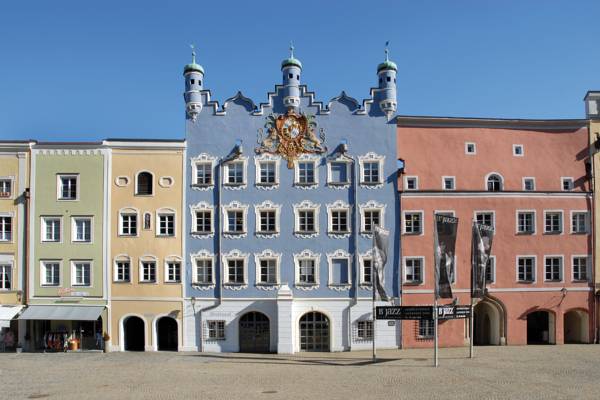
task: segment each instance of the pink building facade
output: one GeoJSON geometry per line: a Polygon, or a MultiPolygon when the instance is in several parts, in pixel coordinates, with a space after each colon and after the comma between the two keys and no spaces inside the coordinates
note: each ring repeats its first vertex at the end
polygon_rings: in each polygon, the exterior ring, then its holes
{"type": "MultiPolygon", "coordinates": [[[[473,219],[495,226],[495,234],[489,267],[487,296],[475,305],[474,343],[485,345],[502,345],[584,343],[593,342],[595,334],[591,221],[592,196],[588,174],[588,134],[586,120],[512,120],[422,117],[398,117],[398,155],[404,162],[404,172],[399,183],[402,232],[401,245],[402,305],[427,305],[433,302],[434,269],[433,252],[433,213],[447,213],[459,218],[456,251],[457,272],[452,289],[460,304],[470,304],[471,227],[473,219]]],[[[429,347],[433,345],[433,323],[425,321],[403,321],[403,347],[429,347]]],[[[439,324],[440,346],[461,346],[469,343],[468,320],[449,320],[439,324]]]]}

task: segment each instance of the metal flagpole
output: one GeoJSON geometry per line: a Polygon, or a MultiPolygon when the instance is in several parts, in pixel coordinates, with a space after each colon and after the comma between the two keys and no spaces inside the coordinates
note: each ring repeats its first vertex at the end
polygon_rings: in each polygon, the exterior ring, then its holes
{"type": "Polygon", "coordinates": [[[469,332],[470,339],[469,358],[473,358],[473,354],[474,348],[473,349],[474,340],[473,336],[474,332],[474,322],[473,313],[474,309],[473,304],[473,293],[474,285],[476,277],[475,262],[475,252],[474,233],[476,228],[474,219],[472,219],[472,233],[471,266],[471,282],[470,305],[469,327],[470,333],[469,332]]]}
{"type": "Polygon", "coordinates": [[[470,345],[469,358],[473,358],[474,354],[474,337],[473,339],[474,329],[473,323],[474,321],[473,316],[474,306],[473,302],[473,298],[471,296],[470,303],[471,301],[470,308],[469,326],[470,332],[470,345]]]}
{"type": "Polygon", "coordinates": [[[438,276],[437,255],[436,241],[437,235],[437,224],[435,212],[433,212],[434,230],[434,247],[433,245],[434,253],[434,288],[433,292],[434,296],[434,305],[433,309],[434,317],[434,367],[438,367],[438,322],[437,299],[438,276]]]}

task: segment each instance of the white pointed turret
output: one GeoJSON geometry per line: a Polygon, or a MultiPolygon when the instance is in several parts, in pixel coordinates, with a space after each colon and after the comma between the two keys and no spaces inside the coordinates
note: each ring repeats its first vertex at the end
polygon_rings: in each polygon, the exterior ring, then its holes
{"type": "Polygon", "coordinates": [[[397,67],[395,63],[389,59],[389,52],[387,46],[389,43],[387,41],[385,51],[385,61],[379,64],[377,69],[378,81],[378,87],[381,91],[379,106],[380,108],[389,118],[396,112],[397,108],[396,77],[397,71],[397,67]]]}
{"type": "Polygon", "coordinates": [[[185,88],[184,98],[186,105],[186,113],[189,118],[195,121],[202,108],[201,96],[200,92],[203,88],[204,70],[202,66],[196,63],[196,55],[193,44],[191,45],[192,51],[192,62],[184,66],[185,88]]]}
{"type": "Polygon", "coordinates": [[[294,48],[292,44],[290,44],[290,57],[282,61],[281,68],[283,75],[284,96],[283,101],[285,106],[288,107],[298,108],[300,105],[300,91],[299,87],[300,83],[300,77],[302,69],[302,65],[300,61],[294,57],[294,48]]]}

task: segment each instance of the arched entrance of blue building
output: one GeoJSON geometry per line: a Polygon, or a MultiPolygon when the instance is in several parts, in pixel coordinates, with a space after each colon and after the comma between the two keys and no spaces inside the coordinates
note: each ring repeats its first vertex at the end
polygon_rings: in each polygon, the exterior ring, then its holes
{"type": "Polygon", "coordinates": [[[327,316],[319,312],[309,312],[302,316],[299,323],[300,337],[300,351],[308,351],[325,352],[330,351],[330,322],[327,316]]]}
{"type": "Polygon", "coordinates": [[[270,322],[267,316],[260,312],[249,312],[242,316],[239,321],[239,352],[258,353],[265,353],[270,351],[270,322]]]}

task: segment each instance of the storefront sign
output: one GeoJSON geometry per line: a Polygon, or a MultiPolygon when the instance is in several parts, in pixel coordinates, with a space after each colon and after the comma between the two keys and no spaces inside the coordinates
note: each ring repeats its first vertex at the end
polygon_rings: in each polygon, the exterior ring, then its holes
{"type": "Polygon", "coordinates": [[[458,305],[454,306],[450,305],[451,306],[438,306],[438,319],[464,319],[470,316],[471,307],[468,305],[458,305]]]}
{"type": "Polygon", "coordinates": [[[376,319],[387,320],[429,320],[433,319],[433,306],[378,306],[376,309],[376,319]]]}

